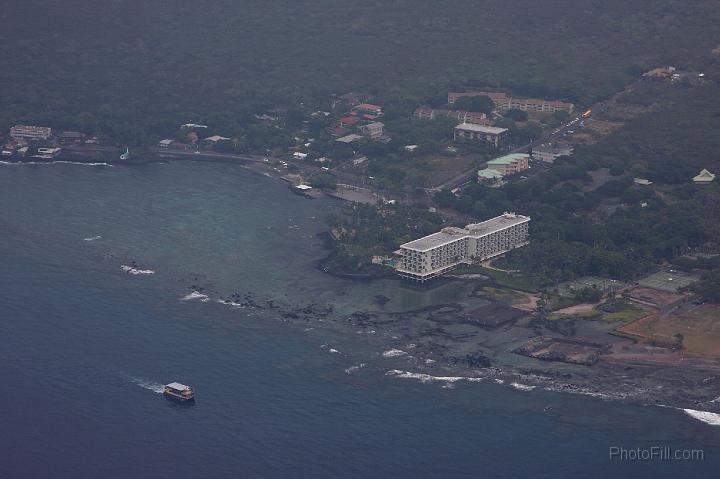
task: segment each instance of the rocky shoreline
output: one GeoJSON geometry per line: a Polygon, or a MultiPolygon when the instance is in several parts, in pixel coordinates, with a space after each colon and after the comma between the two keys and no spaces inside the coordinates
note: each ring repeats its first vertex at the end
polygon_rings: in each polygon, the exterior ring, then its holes
{"type": "MultiPolygon", "coordinates": [[[[262,310],[274,313],[279,320],[311,329],[326,328],[346,335],[350,343],[359,334],[373,342],[376,352],[369,357],[354,357],[351,344],[344,345],[343,351],[363,365],[364,370],[372,369],[389,377],[409,379],[451,387],[458,382],[490,382],[524,391],[539,390],[586,396],[641,405],[662,406],[720,414],[720,362],[712,370],[692,366],[665,367],[636,363],[613,363],[602,360],[591,366],[529,359],[516,353],[512,346],[534,336],[537,325],[529,321],[520,321],[502,330],[489,331],[478,341],[468,341],[470,334],[460,335],[442,328],[428,328],[427,318],[462,312],[465,307],[455,303],[435,305],[418,310],[389,313],[374,311],[358,311],[343,317],[331,304],[291,304],[257,297],[254,293],[233,292],[225,295],[209,291],[201,285],[194,283],[188,286],[191,296],[207,298],[211,301],[233,308],[262,310]],[[493,343],[492,334],[502,335],[502,339],[493,343]]],[[[453,323],[443,323],[452,328],[453,323]]]]}

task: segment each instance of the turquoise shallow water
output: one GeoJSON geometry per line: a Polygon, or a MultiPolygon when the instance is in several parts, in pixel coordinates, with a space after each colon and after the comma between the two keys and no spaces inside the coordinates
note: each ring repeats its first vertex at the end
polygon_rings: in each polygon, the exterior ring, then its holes
{"type": "MultiPolygon", "coordinates": [[[[397,286],[392,282],[359,285],[325,276],[313,267],[323,251],[315,234],[323,229],[322,216],[338,205],[330,201],[300,199],[275,181],[229,165],[175,163],[131,168],[109,168],[68,165],[0,166],[0,338],[0,378],[3,390],[0,478],[71,477],[520,477],[607,477],[713,477],[720,452],[720,430],[670,410],[634,406],[538,391],[523,392],[492,384],[459,384],[455,389],[388,377],[369,367],[347,375],[345,369],[359,363],[367,352],[379,348],[370,340],[279,321],[273,312],[233,309],[211,302],[181,301],[193,284],[203,284],[215,299],[235,291],[291,303],[332,302],[340,312],[370,305],[374,294],[397,286]],[[620,463],[607,460],[609,446],[648,447],[657,445],[705,449],[706,461],[691,463],[620,463]],[[162,383],[175,380],[191,383],[199,393],[196,405],[186,408],[167,401],[156,391],[162,383]],[[120,268],[133,262],[155,274],[130,276],[120,268]]],[[[398,309],[430,301],[415,290],[404,290],[392,295],[398,309]]],[[[440,291],[441,299],[452,299],[453,291],[440,291]]]]}

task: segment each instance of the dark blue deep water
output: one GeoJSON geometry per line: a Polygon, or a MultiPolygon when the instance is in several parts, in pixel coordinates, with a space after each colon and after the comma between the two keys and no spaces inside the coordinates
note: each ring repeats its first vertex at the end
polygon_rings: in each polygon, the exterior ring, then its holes
{"type": "MultiPolygon", "coordinates": [[[[315,233],[323,229],[322,218],[336,203],[300,199],[275,181],[232,166],[175,163],[131,168],[109,168],[72,165],[0,165],[0,478],[368,478],[385,477],[482,478],[635,477],[640,478],[715,477],[720,463],[720,429],[670,409],[643,407],[538,391],[525,392],[494,384],[460,384],[454,389],[389,377],[369,367],[351,375],[344,372],[377,346],[337,332],[282,322],[268,312],[231,309],[212,301],[181,300],[198,281],[220,296],[236,290],[294,303],[317,297],[353,309],[386,285],[356,285],[324,276],[312,266],[323,252],[315,233]],[[705,462],[610,462],[609,446],[648,447],[657,445],[705,450],[705,462]],[[157,391],[161,384],[176,380],[194,385],[199,397],[195,405],[185,406],[166,401],[157,391]],[[132,262],[156,274],[130,276],[120,268],[132,262]],[[342,351],[331,355],[328,344],[342,351]]],[[[410,296],[402,301],[424,301],[410,296]]]]}

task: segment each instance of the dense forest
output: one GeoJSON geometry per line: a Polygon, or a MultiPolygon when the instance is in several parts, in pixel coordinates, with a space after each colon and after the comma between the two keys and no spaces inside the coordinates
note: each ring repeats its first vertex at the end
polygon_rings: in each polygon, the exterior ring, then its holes
{"type": "Polygon", "coordinates": [[[343,0],[267,0],[163,1],[159,0],[63,1],[26,0],[5,3],[0,9],[0,130],[20,121],[102,134],[124,143],[146,143],[173,132],[178,124],[190,121],[208,123],[227,136],[237,137],[246,132],[252,114],[274,106],[293,107],[302,104],[327,108],[329,94],[360,90],[383,100],[389,117],[406,114],[419,103],[442,103],[447,90],[475,86],[501,87],[517,94],[561,98],[585,104],[613,93],[645,69],[661,64],[701,64],[718,41],[709,34],[720,21],[720,12],[713,1],[693,2],[691,9],[685,1],[558,0],[553,2],[484,0],[465,2],[438,0],[370,0],[362,2],[343,0]]]}

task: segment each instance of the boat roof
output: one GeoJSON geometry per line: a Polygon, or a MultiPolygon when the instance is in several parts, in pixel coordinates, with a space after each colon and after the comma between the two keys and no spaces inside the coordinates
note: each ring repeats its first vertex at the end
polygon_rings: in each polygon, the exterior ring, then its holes
{"type": "Polygon", "coordinates": [[[190,390],[192,389],[188,386],[177,382],[173,382],[168,384],[165,387],[181,391],[190,390]]]}

